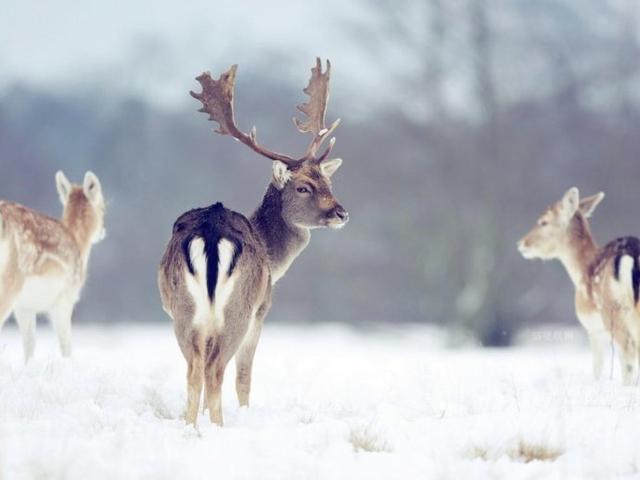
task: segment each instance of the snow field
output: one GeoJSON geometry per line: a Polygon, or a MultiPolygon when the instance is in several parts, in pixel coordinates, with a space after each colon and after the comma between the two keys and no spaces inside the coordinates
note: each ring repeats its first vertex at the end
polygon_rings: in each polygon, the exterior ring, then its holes
{"type": "Polygon", "coordinates": [[[586,348],[559,345],[495,350],[472,348],[447,350],[434,329],[407,327],[365,333],[337,326],[299,327],[266,324],[256,358],[250,409],[239,409],[235,395],[233,363],[227,370],[223,392],[224,429],[212,425],[201,415],[197,429],[185,425],[181,417],[186,398],[185,365],[169,323],[155,326],[77,327],[74,331],[74,360],[62,360],[48,325],[39,326],[35,361],[24,367],[18,330],[6,327],[0,334],[0,476],[5,479],[251,479],[528,478],[599,478],[640,476],[640,388],[621,386],[618,378],[593,381],[590,376],[590,356],[586,348]]]}

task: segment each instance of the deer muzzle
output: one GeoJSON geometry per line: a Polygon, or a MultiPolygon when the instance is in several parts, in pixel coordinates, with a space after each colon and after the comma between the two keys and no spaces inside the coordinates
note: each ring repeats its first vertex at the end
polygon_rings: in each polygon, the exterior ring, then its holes
{"type": "Polygon", "coordinates": [[[523,238],[517,243],[517,247],[519,252],[525,259],[529,259],[534,258],[534,256],[530,249],[530,248],[526,239],[527,238],[523,238]]]}
{"type": "Polygon", "coordinates": [[[331,228],[338,229],[344,227],[348,223],[349,219],[349,214],[345,208],[338,204],[334,208],[329,211],[327,215],[328,222],[328,226],[331,228]]]}

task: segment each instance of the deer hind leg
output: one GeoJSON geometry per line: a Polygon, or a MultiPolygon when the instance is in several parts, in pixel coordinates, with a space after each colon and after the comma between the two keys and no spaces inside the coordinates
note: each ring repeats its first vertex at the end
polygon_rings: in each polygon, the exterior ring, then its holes
{"type": "Polygon", "coordinates": [[[1,329],[10,316],[13,309],[18,296],[16,292],[7,290],[3,290],[5,291],[0,291],[0,329],[1,329]]]}
{"type": "Polygon", "coordinates": [[[187,424],[197,425],[196,424],[202,393],[204,364],[202,355],[203,351],[201,341],[201,334],[197,331],[191,329],[191,324],[190,315],[178,315],[174,321],[174,329],[180,349],[187,363],[187,403],[184,417],[187,424]],[[189,318],[189,320],[182,320],[185,318],[189,318]]]}
{"type": "Polygon", "coordinates": [[[628,335],[625,341],[624,340],[624,345],[622,345],[619,353],[622,372],[623,385],[632,385],[635,381],[635,377],[637,361],[637,351],[636,342],[628,335]]]}
{"type": "Polygon", "coordinates": [[[248,407],[251,387],[252,370],[253,360],[262,329],[263,319],[266,314],[266,310],[264,313],[259,312],[258,316],[254,319],[235,357],[236,367],[236,391],[240,407],[244,406],[248,407]]]}
{"type": "MultiPolygon", "coordinates": [[[[221,398],[221,390],[225,372],[228,362],[238,349],[243,339],[243,335],[236,335],[235,332],[224,332],[231,335],[220,334],[209,337],[205,349],[206,353],[205,372],[205,394],[211,422],[223,426],[223,420],[221,398]]],[[[247,320],[250,315],[227,315],[225,320],[231,325],[235,326],[241,331],[246,330],[247,320]]]]}
{"type": "Polygon", "coordinates": [[[604,347],[606,343],[606,340],[609,336],[604,332],[589,332],[589,339],[592,353],[593,363],[592,367],[593,369],[593,377],[597,380],[601,378],[603,369],[604,351],[604,347]]]}
{"type": "Polygon", "coordinates": [[[624,385],[631,385],[634,381],[638,352],[637,347],[637,343],[629,330],[622,317],[619,315],[615,316],[609,316],[605,320],[612,330],[611,333],[615,342],[619,349],[619,358],[622,374],[622,380],[624,385]]]}
{"type": "Polygon", "coordinates": [[[36,314],[36,312],[25,309],[16,309],[14,314],[22,336],[24,357],[25,363],[26,363],[32,358],[35,347],[36,314]]]}
{"type": "MultiPolygon", "coordinates": [[[[23,285],[23,279],[15,276],[12,277],[6,270],[4,273],[0,271],[0,330],[8,319],[14,309],[17,300],[23,285]]],[[[2,253],[0,250],[0,257],[2,253]]]]}
{"type": "Polygon", "coordinates": [[[74,305],[72,304],[65,303],[57,306],[50,312],[50,317],[58,338],[59,345],[62,356],[66,358],[71,357],[71,321],[74,305]]]}
{"type": "Polygon", "coordinates": [[[205,393],[205,399],[209,413],[211,422],[221,426],[223,425],[222,407],[221,400],[221,390],[224,377],[224,373],[228,362],[228,357],[223,350],[224,342],[224,338],[220,336],[214,337],[208,337],[205,349],[206,355],[206,359],[204,369],[205,393]]]}
{"type": "Polygon", "coordinates": [[[188,362],[187,381],[187,407],[185,415],[185,419],[188,424],[196,424],[200,402],[202,394],[204,363],[199,351],[193,354],[187,361],[188,362]]]}

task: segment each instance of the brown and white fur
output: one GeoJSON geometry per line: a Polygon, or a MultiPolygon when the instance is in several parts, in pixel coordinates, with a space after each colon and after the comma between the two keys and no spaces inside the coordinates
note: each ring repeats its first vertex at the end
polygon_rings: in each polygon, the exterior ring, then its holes
{"type": "Polygon", "coordinates": [[[624,237],[613,241],[602,247],[597,246],[591,233],[588,220],[597,206],[604,197],[604,192],[580,200],[578,189],[574,187],[567,191],[561,200],[550,206],[539,218],[535,226],[517,245],[521,253],[527,259],[537,258],[545,260],[558,259],[565,267],[575,287],[575,307],[577,317],[588,333],[593,355],[593,374],[596,379],[602,375],[604,347],[612,337],[618,347],[624,385],[633,383],[638,359],[638,350],[640,343],[640,308],[638,300],[640,285],[640,241],[634,237],[624,237]]]}
{"type": "Polygon", "coordinates": [[[71,184],[62,172],[57,172],[56,183],[59,196],[64,208],[61,220],[54,219],[16,203],[0,201],[0,328],[12,311],[22,334],[25,362],[33,356],[35,345],[36,314],[46,313],[51,320],[57,334],[62,355],[69,358],[71,351],[71,317],[86,278],[87,265],[92,245],[104,237],[103,223],[105,207],[100,181],[93,173],[87,172],[82,186],[71,184]]]}
{"type": "Polygon", "coordinates": [[[307,165],[292,171],[279,162],[274,162],[274,175],[261,204],[249,219],[218,204],[184,213],[174,224],[173,235],[162,260],[158,278],[163,308],[173,320],[177,339],[188,365],[188,383],[186,421],[195,425],[204,381],[205,401],[212,422],[222,426],[221,387],[227,362],[235,355],[236,367],[236,390],[240,406],[248,406],[253,359],[264,320],[271,305],[272,288],[310,241],[310,229],[320,227],[340,228],[346,224],[347,214],[331,194],[330,177],[340,164],[335,158],[317,166],[307,165]],[[210,272],[211,262],[216,264],[215,273],[210,272]]]}
{"type": "Polygon", "coordinates": [[[173,320],[176,337],[187,364],[187,398],[186,421],[195,425],[204,382],[205,402],[212,422],[222,426],[221,389],[226,365],[235,354],[236,368],[236,392],[241,406],[248,406],[254,355],[264,320],[271,305],[273,285],[284,275],[294,260],[309,243],[311,229],[321,227],[340,228],[348,222],[348,214],[332,194],[331,177],[343,162],[339,159],[327,159],[333,140],[323,154],[316,155],[318,148],[339,122],[326,129],[324,119],[328,95],[330,63],[324,73],[318,58],[306,93],[310,95],[309,103],[298,107],[310,120],[296,122],[299,131],[315,135],[305,156],[298,160],[272,152],[257,143],[255,128],[249,135],[239,131],[233,115],[233,95],[236,65],[215,81],[207,72],[198,78],[204,88],[202,94],[191,94],[203,103],[203,111],[220,124],[218,133],[231,135],[261,155],[273,160],[273,175],[262,202],[249,219],[218,204],[185,212],[174,224],[172,237],[161,262],[158,279],[163,308],[173,320]]]}

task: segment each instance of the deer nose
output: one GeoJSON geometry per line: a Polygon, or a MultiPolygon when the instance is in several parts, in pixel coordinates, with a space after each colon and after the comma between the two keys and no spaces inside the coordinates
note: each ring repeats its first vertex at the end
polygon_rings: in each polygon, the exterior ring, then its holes
{"type": "Polygon", "coordinates": [[[349,214],[342,206],[338,205],[334,210],[334,215],[344,222],[346,223],[349,219],[349,214]]]}

